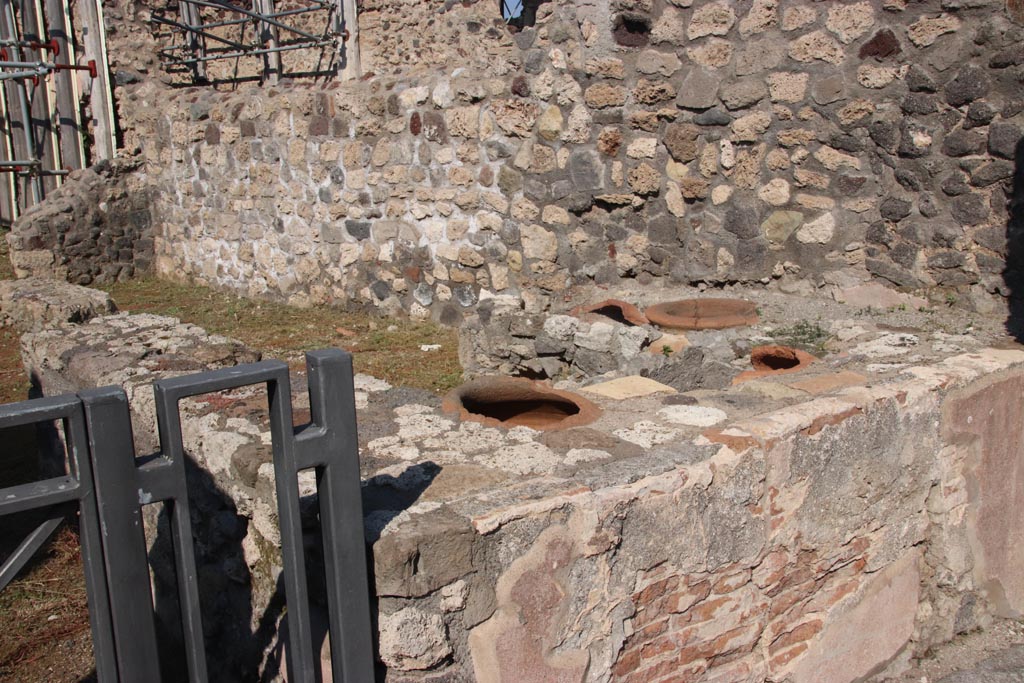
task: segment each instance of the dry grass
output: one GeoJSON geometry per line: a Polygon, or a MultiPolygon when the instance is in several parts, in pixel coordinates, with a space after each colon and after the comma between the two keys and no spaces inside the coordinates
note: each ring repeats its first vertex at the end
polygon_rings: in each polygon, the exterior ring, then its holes
{"type": "Polygon", "coordinates": [[[93,668],[89,619],[78,538],[70,528],[62,528],[54,537],[44,554],[37,558],[32,569],[0,593],[0,613],[4,625],[0,645],[0,681],[45,681],[57,683],[79,681],[88,676],[93,668]]]}
{"type": "Polygon", "coordinates": [[[253,301],[198,286],[173,283],[153,278],[133,280],[104,287],[111,295],[121,310],[169,315],[200,326],[210,332],[234,337],[272,357],[295,362],[301,360],[301,352],[325,347],[340,347],[352,352],[356,371],[370,374],[396,384],[442,392],[456,385],[461,377],[457,351],[457,336],[454,331],[431,322],[420,322],[401,319],[383,320],[374,316],[328,308],[299,309],[278,303],[253,301]],[[420,345],[440,345],[440,350],[425,352],[420,350],[420,345]]]}

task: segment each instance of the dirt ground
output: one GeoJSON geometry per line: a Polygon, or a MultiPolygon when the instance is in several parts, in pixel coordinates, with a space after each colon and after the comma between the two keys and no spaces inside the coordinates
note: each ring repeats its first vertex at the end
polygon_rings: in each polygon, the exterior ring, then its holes
{"type": "Polygon", "coordinates": [[[997,619],[985,630],[963,634],[952,641],[936,649],[925,658],[898,678],[890,679],[894,683],[938,683],[949,677],[961,673],[954,679],[959,683],[982,683],[986,680],[978,666],[983,661],[1017,646],[1024,645],[1024,620],[997,619]]]}

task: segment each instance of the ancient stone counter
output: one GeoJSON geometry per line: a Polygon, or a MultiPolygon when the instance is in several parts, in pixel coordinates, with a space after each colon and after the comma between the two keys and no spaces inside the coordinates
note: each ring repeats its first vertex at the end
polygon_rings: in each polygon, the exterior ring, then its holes
{"type": "MultiPolygon", "coordinates": [[[[798,372],[764,376],[730,387],[682,391],[644,377],[597,378],[561,385],[598,405],[602,414],[585,426],[549,431],[488,426],[441,411],[437,397],[357,377],[367,539],[372,548],[381,658],[390,681],[662,681],[685,676],[694,681],[844,681],[899,667],[911,656],[985,622],[992,614],[1019,614],[1024,607],[1019,531],[1020,432],[1024,423],[1024,350],[983,346],[999,337],[987,328],[970,333],[895,332],[872,326],[869,317],[846,321],[843,350],[798,372]]],[[[257,391],[196,398],[185,405],[185,444],[198,467],[195,491],[216,494],[200,508],[217,530],[200,541],[219,564],[203,576],[217,585],[219,610],[249,615],[255,627],[281,616],[269,608],[279,567],[266,438],[257,391]]],[[[189,349],[192,364],[177,366],[178,337],[201,334],[170,319],[117,315],[68,329],[25,336],[25,357],[45,389],[60,390],[113,381],[130,385],[138,431],[146,430],[146,387],[157,375],[244,358],[227,340],[214,339],[207,357],[189,349]],[[110,357],[111,345],[128,339],[126,357],[110,357]]],[[[262,654],[241,649],[230,664],[257,666],[262,654]]]]}

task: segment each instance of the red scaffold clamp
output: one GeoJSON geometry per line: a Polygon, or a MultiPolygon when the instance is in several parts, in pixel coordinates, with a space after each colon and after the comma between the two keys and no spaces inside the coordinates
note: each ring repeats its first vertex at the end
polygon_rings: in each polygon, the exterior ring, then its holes
{"type": "Polygon", "coordinates": [[[52,65],[53,70],[58,71],[67,70],[84,71],[88,71],[91,78],[95,79],[98,74],[96,62],[95,60],[89,60],[87,64],[83,66],[79,65],[61,64],[56,64],[52,65]]]}

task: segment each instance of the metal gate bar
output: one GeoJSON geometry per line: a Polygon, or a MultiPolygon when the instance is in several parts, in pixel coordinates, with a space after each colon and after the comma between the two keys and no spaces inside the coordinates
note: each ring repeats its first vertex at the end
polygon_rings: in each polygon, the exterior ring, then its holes
{"type": "MultiPolygon", "coordinates": [[[[188,397],[263,383],[267,388],[287,609],[289,642],[287,663],[290,681],[313,683],[321,667],[312,632],[299,503],[298,472],[316,467],[332,641],[331,655],[334,683],[359,683],[373,680],[372,644],[360,490],[351,356],[337,349],[307,353],[307,361],[312,423],[296,432],[292,422],[290,386],[287,365],[275,360],[160,381],[154,385],[162,455],[172,461],[184,461],[179,402],[188,397]]],[[[202,654],[201,632],[189,645],[190,657],[202,654]]],[[[159,492],[142,487],[147,494],[159,492]]]]}
{"type": "MultiPolygon", "coordinates": [[[[91,632],[97,674],[100,681],[116,681],[110,597],[103,570],[100,525],[92,469],[87,447],[85,424],[81,401],[72,395],[0,405],[0,429],[40,423],[48,424],[61,419],[65,436],[68,470],[66,475],[12,487],[0,488],[0,517],[29,509],[51,508],[71,502],[77,502],[79,513],[79,530],[83,568],[89,606],[91,632]]],[[[0,585],[0,589],[21,569],[59,523],[61,517],[55,517],[42,523],[7,560],[0,572],[6,579],[0,585]]]]}
{"type": "MultiPolygon", "coordinates": [[[[195,554],[193,544],[179,401],[187,397],[265,383],[267,391],[281,535],[288,628],[287,667],[290,681],[310,683],[319,679],[321,663],[312,631],[297,478],[300,470],[315,469],[328,600],[333,683],[362,683],[374,680],[372,637],[356,432],[355,403],[351,355],[335,349],[307,354],[311,423],[296,429],[293,425],[288,366],[280,361],[268,361],[159,381],[154,386],[161,452],[145,459],[136,459],[127,397],[121,388],[109,387],[83,391],[77,397],[65,396],[0,406],[0,428],[63,419],[70,473],[51,479],[0,489],[0,515],[79,502],[81,538],[98,677],[102,683],[161,680],[156,623],[142,514],[143,506],[163,502],[169,512],[189,682],[202,683],[208,680],[195,554]]],[[[13,577],[58,525],[59,516],[41,523],[0,569],[0,578],[13,577]]]]}

